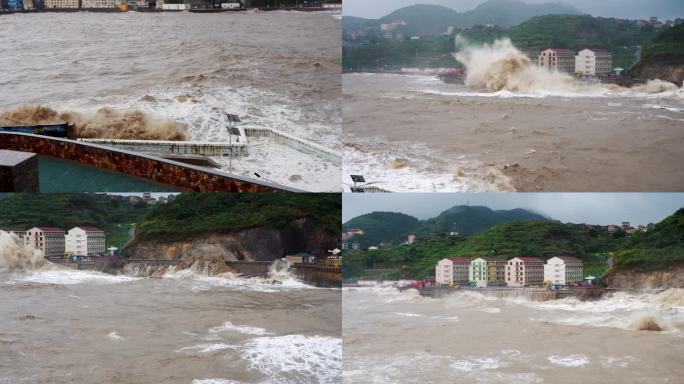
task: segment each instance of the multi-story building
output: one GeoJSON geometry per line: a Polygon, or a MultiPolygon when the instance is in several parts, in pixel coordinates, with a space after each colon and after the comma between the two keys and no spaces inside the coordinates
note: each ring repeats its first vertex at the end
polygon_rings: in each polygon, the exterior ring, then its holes
{"type": "Polygon", "coordinates": [[[120,0],[82,0],[82,3],[81,8],[117,8],[120,2],[120,0]]]}
{"type": "Polygon", "coordinates": [[[105,232],[95,227],[74,227],[68,231],[66,238],[65,251],[69,254],[79,256],[95,256],[99,254],[104,254],[106,250],[105,245],[105,232]]]}
{"type": "Polygon", "coordinates": [[[80,6],[80,0],[45,0],[45,8],[48,9],[58,9],[75,8],[79,8],[80,6]]]}
{"type": "Polygon", "coordinates": [[[478,258],[471,261],[469,278],[470,282],[474,282],[476,287],[484,287],[506,285],[505,273],[507,262],[506,260],[495,259],[491,258],[478,258]]]}
{"type": "Polygon", "coordinates": [[[536,285],[542,285],[544,280],[544,263],[541,259],[533,257],[518,257],[508,260],[505,269],[505,277],[507,285],[513,287],[520,287],[536,285]]]}
{"type": "Polygon", "coordinates": [[[611,53],[605,50],[593,49],[585,49],[580,51],[575,58],[575,73],[591,76],[600,76],[612,73],[613,67],[612,69],[613,62],[611,53]]]}
{"type": "Polygon", "coordinates": [[[570,73],[574,73],[575,69],[575,53],[568,49],[562,49],[553,48],[542,51],[539,60],[539,65],[556,71],[570,73]]]}
{"type": "Polygon", "coordinates": [[[44,257],[63,257],[65,254],[65,233],[62,229],[53,227],[35,227],[28,230],[24,238],[25,244],[41,251],[44,257]]]}
{"type": "Polygon", "coordinates": [[[468,284],[470,277],[469,269],[472,259],[468,258],[450,258],[441,260],[438,263],[435,270],[435,281],[440,284],[451,285],[468,284]]]}
{"type": "Polygon", "coordinates": [[[540,64],[539,61],[541,54],[541,50],[537,49],[527,49],[529,50],[524,50],[523,53],[524,54],[528,57],[533,64],[538,65],[540,64]]]}
{"type": "Polygon", "coordinates": [[[412,234],[410,234],[409,236],[408,234],[407,242],[408,244],[412,244],[414,243],[416,239],[416,235],[412,234]]]}
{"type": "Polygon", "coordinates": [[[580,283],[584,280],[583,269],[583,262],[575,257],[561,256],[557,256],[549,259],[544,266],[544,280],[546,283],[564,285],[576,283],[580,283]]]}
{"type": "Polygon", "coordinates": [[[0,227],[0,231],[3,231],[9,233],[9,234],[13,234],[19,237],[22,241],[23,242],[26,234],[26,230],[22,228],[8,227],[0,227]]]}

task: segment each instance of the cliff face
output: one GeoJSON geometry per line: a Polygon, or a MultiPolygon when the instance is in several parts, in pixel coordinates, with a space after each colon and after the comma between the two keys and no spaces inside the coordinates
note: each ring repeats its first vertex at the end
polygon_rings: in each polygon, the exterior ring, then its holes
{"type": "Polygon", "coordinates": [[[330,236],[321,232],[315,224],[305,219],[301,219],[292,222],[280,230],[265,228],[256,228],[232,233],[199,235],[184,241],[167,242],[162,239],[153,239],[135,242],[127,248],[129,257],[139,259],[194,260],[215,261],[219,260],[236,261],[271,261],[281,258],[286,255],[301,252],[307,252],[317,256],[322,256],[335,246],[336,241],[330,236]]]}
{"type": "Polygon", "coordinates": [[[646,79],[659,79],[674,83],[679,86],[681,86],[684,79],[684,65],[656,63],[640,63],[631,70],[631,74],[637,78],[646,79]]]}
{"type": "Polygon", "coordinates": [[[632,271],[610,272],[605,276],[605,280],[610,288],[633,289],[657,289],[684,288],[684,267],[676,267],[663,270],[646,272],[642,271],[632,271]]]}

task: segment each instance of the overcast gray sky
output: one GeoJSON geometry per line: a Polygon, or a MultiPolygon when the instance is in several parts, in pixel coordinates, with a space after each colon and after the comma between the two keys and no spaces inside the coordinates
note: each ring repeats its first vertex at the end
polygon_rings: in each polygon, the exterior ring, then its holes
{"type": "MultiPolygon", "coordinates": [[[[634,19],[655,16],[665,19],[673,19],[679,17],[684,17],[684,0],[562,0],[561,2],[575,6],[581,11],[596,16],[626,18],[634,19]]],[[[354,16],[370,18],[379,18],[388,14],[397,9],[414,4],[434,4],[446,6],[462,12],[472,9],[486,0],[343,0],[343,15],[348,16],[354,16]]],[[[552,2],[551,0],[523,0],[528,3],[543,3],[552,2]]]]}
{"type": "Polygon", "coordinates": [[[658,222],[684,206],[684,193],[509,193],[444,193],[360,194],[344,193],[343,198],[343,223],[362,214],[378,211],[400,212],[422,219],[434,217],[443,211],[457,205],[479,205],[497,209],[526,208],[564,222],[602,224],[619,224],[623,221],[629,221],[634,225],[658,222]]]}

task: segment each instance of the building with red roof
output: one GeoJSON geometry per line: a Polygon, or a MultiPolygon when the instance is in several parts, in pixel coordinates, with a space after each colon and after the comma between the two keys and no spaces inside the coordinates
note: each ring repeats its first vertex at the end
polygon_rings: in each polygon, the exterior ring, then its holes
{"type": "Polygon", "coordinates": [[[506,285],[510,287],[520,287],[542,285],[544,281],[544,260],[534,257],[516,257],[509,260],[505,268],[505,273],[506,285]]]}
{"type": "Polygon", "coordinates": [[[435,271],[435,281],[440,284],[451,285],[469,284],[469,271],[470,265],[473,259],[471,258],[449,258],[438,261],[435,271]]]}
{"type": "Polygon", "coordinates": [[[551,70],[555,70],[560,72],[571,73],[575,72],[576,56],[574,51],[568,49],[550,48],[541,52],[539,59],[539,65],[547,68],[551,70]]]}
{"type": "Polygon", "coordinates": [[[44,257],[63,257],[65,253],[65,232],[61,228],[51,227],[34,227],[26,231],[24,238],[25,245],[31,246],[42,252],[44,257]]]}

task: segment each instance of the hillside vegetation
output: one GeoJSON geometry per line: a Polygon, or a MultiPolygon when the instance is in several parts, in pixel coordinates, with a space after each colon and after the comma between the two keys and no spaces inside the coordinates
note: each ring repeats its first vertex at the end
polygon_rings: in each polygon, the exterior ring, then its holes
{"type": "Polygon", "coordinates": [[[137,224],[136,240],[154,240],[162,242],[171,242],[187,239],[199,234],[216,233],[229,233],[257,227],[280,229],[297,219],[309,219],[317,223],[322,232],[338,237],[341,232],[341,198],[339,194],[288,194],[242,193],[231,194],[215,193],[180,194],[174,201],[158,207],[137,224]]]}
{"type": "MultiPolygon", "coordinates": [[[[565,48],[578,51],[584,48],[606,48],[614,54],[614,66],[628,68],[637,61],[637,53],[639,49],[653,39],[658,32],[652,25],[637,26],[635,22],[582,15],[547,15],[534,17],[512,28],[474,26],[456,31],[473,44],[480,44],[508,36],[519,49],[536,48],[565,48]]],[[[345,70],[358,70],[363,68],[413,66],[454,66],[458,65],[451,55],[455,50],[453,36],[439,36],[399,42],[386,40],[377,40],[369,44],[353,45],[344,48],[343,63],[345,70]]],[[[680,52],[681,39],[677,42],[678,34],[667,35],[661,44],[655,44],[652,49],[654,56],[659,52],[680,52]]],[[[649,49],[645,51],[648,56],[649,49]]]]}
{"type": "Polygon", "coordinates": [[[0,201],[0,227],[18,227],[26,229],[36,226],[49,226],[62,228],[66,231],[76,226],[94,226],[106,231],[106,245],[122,246],[129,240],[129,231],[135,223],[153,209],[145,203],[132,203],[123,197],[99,195],[95,194],[42,194],[18,193],[5,195],[0,201]]]}
{"type": "Polygon", "coordinates": [[[684,266],[684,207],[672,215],[657,224],[654,230],[643,233],[638,233],[627,241],[623,247],[619,249],[615,256],[614,263],[614,268],[619,271],[629,270],[644,271],[649,271],[678,266],[684,266]]]}
{"type": "Polygon", "coordinates": [[[507,259],[518,256],[533,256],[545,259],[559,255],[575,256],[583,260],[592,271],[597,270],[592,266],[600,266],[599,273],[604,269],[606,260],[620,245],[624,241],[622,237],[609,235],[603,232],[590,230],[570,224],[565,224],[549,221],[528,221],[524,222],[509,222],[495,226],[487,231],[471,237],[451,236],[444,234],[421,237],[412,245],[399,245],[372,251],[345,253],[344,272],[346,278],[354,278],[366,275],[374,269],[388,269],[393,271],[388,277],[402,277],[421,278],[434,274],[434,267],[440,259],[451,257],[490,257],[507,259]]]}
{"type": "Polygon", "coordinates": [[[634,76],[644,78],[659,78],[680,84],[684,79],[684,23],[661,32],[655,39],[645,46],[642,52],[641,59],[630,71],[634,76]]]}

